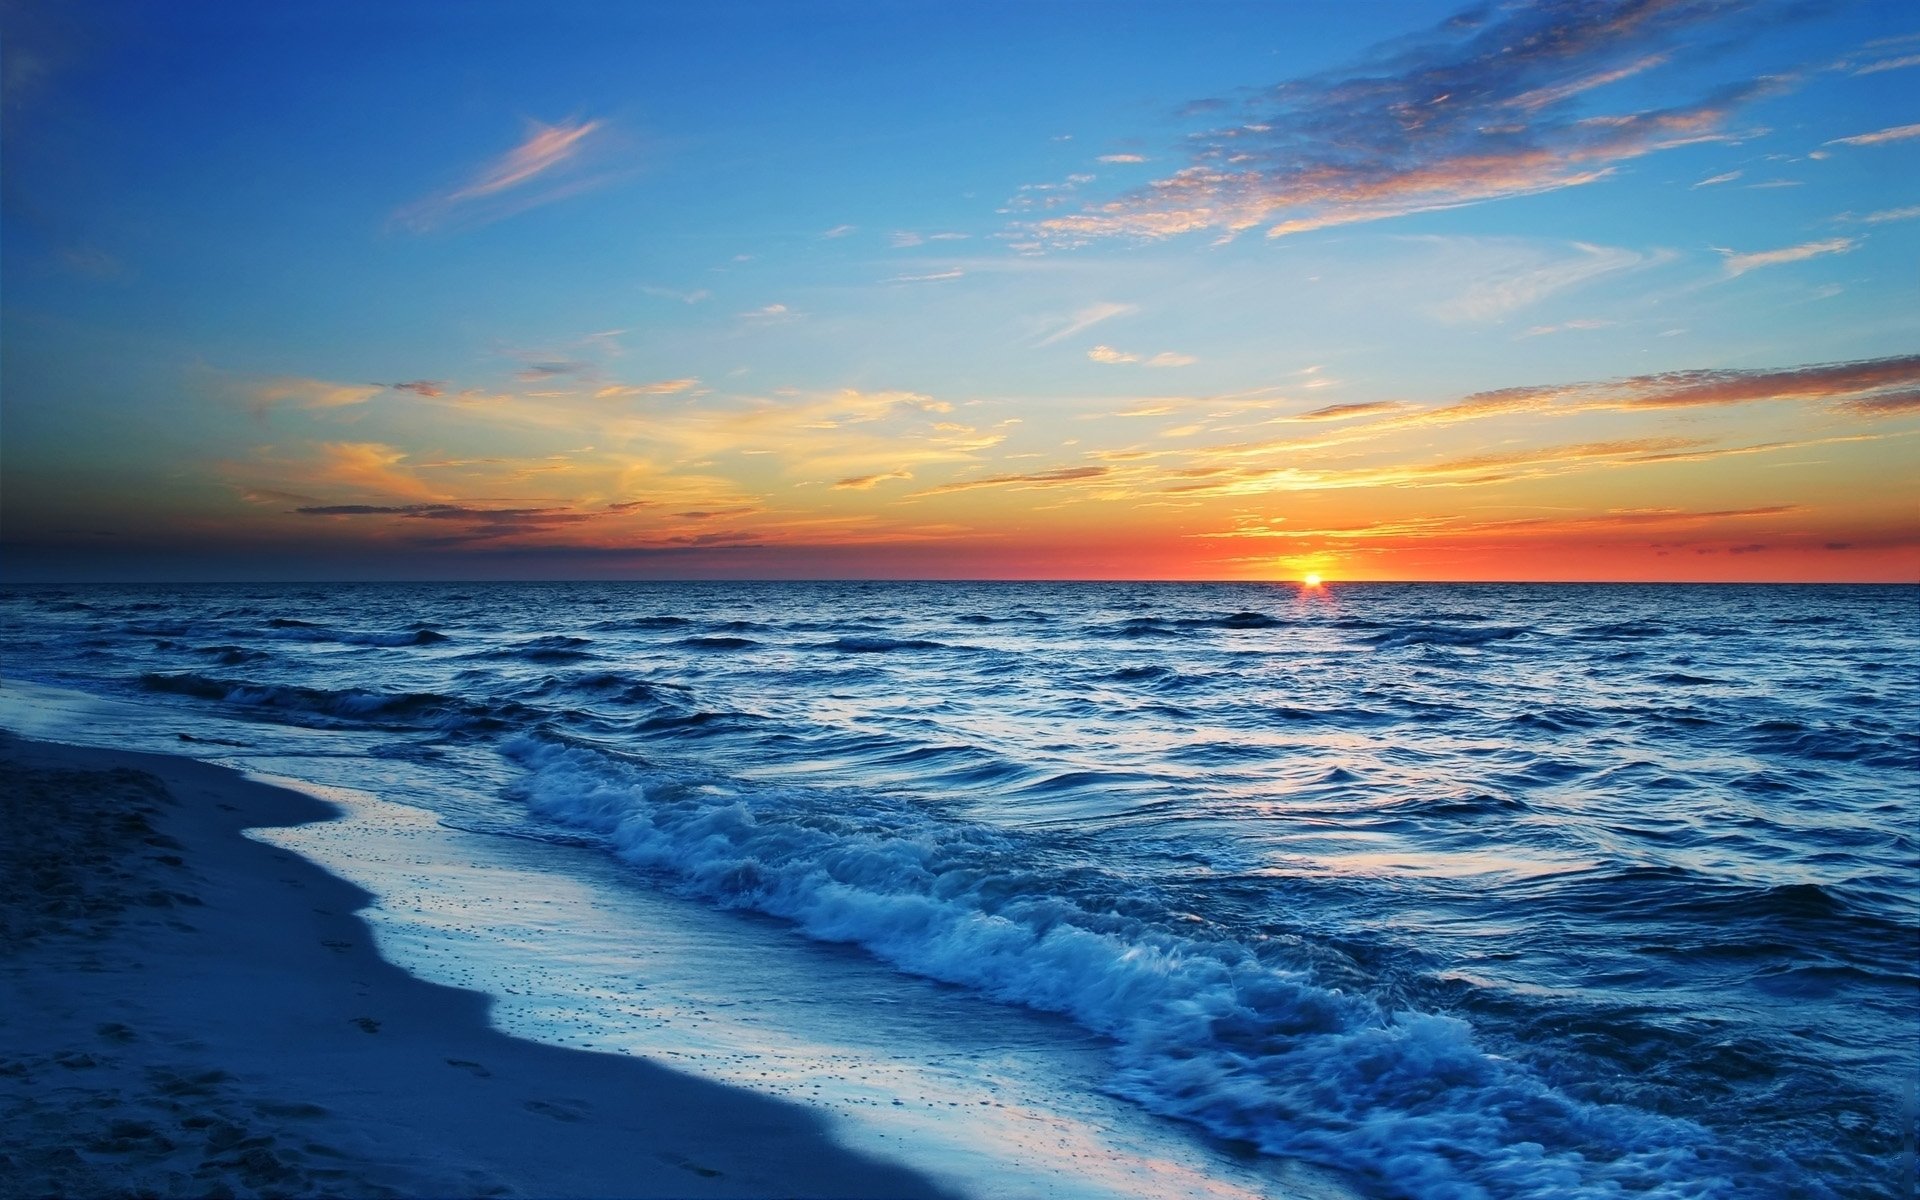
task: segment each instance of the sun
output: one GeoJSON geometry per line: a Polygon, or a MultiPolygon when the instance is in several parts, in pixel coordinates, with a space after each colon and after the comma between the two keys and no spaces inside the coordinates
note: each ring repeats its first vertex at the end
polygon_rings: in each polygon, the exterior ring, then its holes
{"type": "Polygon", "coordinates": [[[1309,572],[1304,575],[1302,581],[1304,587],[1311,588],[1319,588],[1322,584],[1322,579],[1319,573],[1309,572]]]}

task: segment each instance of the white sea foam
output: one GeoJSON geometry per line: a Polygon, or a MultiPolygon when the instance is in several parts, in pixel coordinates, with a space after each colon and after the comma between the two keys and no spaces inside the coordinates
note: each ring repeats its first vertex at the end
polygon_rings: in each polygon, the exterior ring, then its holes
{"type": "Polygon", "coordinates": [[[529,807],[550,818],[602,834],[620,857],[711,901],[785,917],[818,939],[855,943],[906,969],[1012,1002],[1061,1013],[1115,1040],[1115,1088],[1161,1113],[1186,1118],[1274,1153],[1306,1156],[1361,1172],[1419,1198],[1517,1195],[1698,1197],[1735,1192],[1703,1162],[1676,1173],[1676,1160],[1713,1155],[1713,1138],[1692,1123],[1572,1100],[1522,1067],[1479,1049],[1469,1024],[1450,1016],[1388,1011],[1368,998],[1317,985],[1308,974],[1261,961],[1239,942],[1202,940],[1088,903],[1064,872],[1051,874],[1029,835],[956,821],[900,801],[774,788],[745,791],[656,770],[597,749],[523,734],[503,748],[530,771],[520,790],[529,807]]]}

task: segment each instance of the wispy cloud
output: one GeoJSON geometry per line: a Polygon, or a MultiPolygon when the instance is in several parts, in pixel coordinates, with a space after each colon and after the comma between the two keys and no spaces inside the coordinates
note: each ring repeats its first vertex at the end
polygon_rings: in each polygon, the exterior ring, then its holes
{"type": "Polygon", "coordinates": [[[521,382],[543,382],[570,376],[592,375],[597,369],[595,364],[580,360],[549,359],[529,362],[515,375],[521,382]]]}
{"type": "Polygon", "coordinates": [[[766,323],[780,322],[796,318],[798,314],[782,303],[771,303],[755,309],[742,312],[737,315],[744,320],[766,323]]]}
{"type": "Polygon", "coordinates": [[[913,478],[912,472],[902,469],[884,472],[843,478],[835,482],[831,487],[841,490],[869,490],[881,483],[893,480],[908,480],[913,478]]]}
{"type": "Polygon", "coordinates": [[[930,242],[959,241],[968,239],[971,235],[955,231],[939,231],[930,233],[908,230],[897,230],[889,235],[889,243],[893,248],[900,249],[912,248],[930,242]]]}
{"type": "Polygon", "coordinates": [[[1864,215],[1856,216],[1851,213],[1845,213],[1834,219],[1838,222],[1848,222],[1866,224],[1880,224],[1920,218],[1920,205],[1912,205],[1869,213],[1864,215]]]}
{"type": "Polygon", "coordinates": [[[1422,424],[1443,423],[1520,412],[1720,406],[1772,401],[1810,401],[1852,406],[1890,394],[1920,388],[1920,354],[1885,358],[1772,369],[1698,369],[1547,387],[1518,387],[1477,393],[1450,405],[1415,413],[1407,420],[1422,424]]]}
{"type": "Polygon", "coordinates": [[[1920,123],[1887,128],[1872,132],[1829,140],[1826,144],[1835,145],[1865,146],[1920,137],[1920,123]]]}
{"type": "Polygon", "coordinates": [[[341,443],[321,444],[313,475],[316,480],[332,487],[343,487],[362,494],[419,498],[424,501],[437,501],[441,499],[433,489],[402,465],[409,457],[406,451],[380,443],[341,443]]]}
{"type": "Polygon", "coordinates": [[[850,224],[840,224],[822,232],[818,237],[823,240],[830,240],[843,238],[857,232],[858,227],[850,224]]]}
{"type": "Polygon", "coordinates": [[[1020,185],[1016,192],[999,211],[1005,213],[1044,212],[1066,207],[1074,203],[1081,188],[1097,179],[1096,175],[1085,173],[1074,173],[1061,180],[1020,185]]]}
{"type": "Polygon", "coordinates": [[[1127,153],[1120,153],[1100,156],[1097,161],[1107,164],[1136,164],[1143,163],[1147,160],[1142,155],[1127,153]]]}
{"type": "Polygon", "coordinates": [[[1802,261],[1816,257],[1850,252],[1860,244],[1857,238],[1834,238],[1768,251],[1741,253],[1723,249],[1725,273],[1730,276],[1737,276],[1758,268],[1802,261]]]}
{"type": "Polygon", "coordinates": [[[1095,465],[1055,469],[1047,471],[1019,474],[1006,474],[953,482],[928,489],[916,494],[925,496],[984,488],[1008,486],[1035,488],[1054,487],[1098,480],[1110,474],[1112,467],[1095,465]]]}
{"type": "Polygon", "coordinates": [[[712,293],[706,289],[678,290],[650,285],[644,285],[639,289],[645,294],[659,298],[675,300],[689,305],[698,303],[711,298],[712,293]]]}
{"type": "Polygon", "coordinates": [[[1402,240],[1429,250],[1426,270],[1437,278],[1431,288],[1455,288],[1425,307],[1436,320],[1449,323],[1496,321],[1552,296],[1616,274],[1664,265],[1674,257],[1670,252],[1643,253],[1618,247],[1523,238],[1427,236],[1402,240]]]}
{"type": "Polygon", "coordinates": [[[1908,55],[1894,58],[1881,60],[1861,66],[1851,72],[1855,76],[1880,73],[1885,71],[1910,68],[1920,66],[1920,55],[1908,55]]]}
{"type": "Polygon", "coordinates": [[[387,515],[433,520],[466,520],[480,518],[492,521],[515,521],[540,524],[563,523],[588,519],[588,515],[557,508],[511,508],[489,509],[449,503],[443,504],[380,505],[352,504],[302,506],[294,510],[297,514],[312,516],[342,516],[387,515]]]}
{"type": "Polygon", "coordinates": [[[1287,418],[1293,421],[1315,422],[1320,421],[1337,421],[1386,415],[1406,409],[1406,404],[1390,401],[1350,403],[1327,406],[1287,418]]]}
{"type": "Polygon", "coordinates": [[[1730,137],[1729,124],[1746,103],[1787,86],[1779,79],[1753,79],[1674,105],[1621,112],[1598,108],[1593,98],[1610,84],[1660,68],[1678,47],[1720,25],[1738,24],[1743,9],[1711,0],[1650,1],[1630,4],[1520,4],[1474,8],[1418,38],[1391,43],[1349,71],[1287,81],[1258,93],[1239,122],[1192,135],[1189,166],[1109,202],[1032,220],[1027,229],[1058,245],[1111,236],[1160,238],[1204,230],[1228,237],[1262,225],[1274,236],[1588,184],[1604,178],[1619,164],[1672,146],[1730,137]]]}
{"type": "MultiPolygon", "coordinates": [[[[389,389],[381,384],[352,385],[299,377],[281,377],[259,382],[248,388],[248,396],[256,412],[283,405],[304,409],[333,409],[363,404],[389,389]]],[[[417,391],[417,385],[400,384],[393,387],[417,391]]]]}
{"type": "Polygon", "coordinates": [[[529,121],[528,134],[520,144],[476,170],[466,183],[412,203],[394,214],[395,223],[414,232],[428,232],[454,221],[485,223],[570,196],[607,181],[610,175],[588,176],[576,170],[590,142],[606,125],[598,119],[550,124],[529,121]]]}
{"type": "Polygon", "coordinates": [[[1740,509],[1696,510],[1669,508],[1618,509],[1598,513],[1485,520],[1448,515],[1336,526],[1286,527],[1265,522],[1247,523],[1230,530],[1199,533],[1190,536],[1214,539],[1276,539],[1343,542],[1391,538],[1398,540],[1453,538],[1466,534],[1517,534],[1550,537],[1585,531],[1620,530],[1694,526],[1735,521],[1761,520],[1797,514],[1805,510],[1795,505],[1768,505],[1740,509]]]}
{"type": "Polygon", "coordinates": [[[1697,189],[1732,182],[1742,177],[1743,171],[1736,170],[1709,177],[1691,185],[1692,189],[1697,189]]]}
{"type": "Polygon", "coordinates": [[[1603,319],[1581,318],[1555,324],[1543,325],[1530,327],[1523,336],[1534,337],[1573,331],[1589,331],[1612,327],[1616,322],[1603,319]]]}
{"type": "Polygon", "coordinates": [[[687,377],[636,384],[618,384],[602,387],[595,392],[595,399],[608,400],[678,394],[686,392],[700,385],[697,378],[687,377]]]}
{"type": "Polygon", "coordinates": [[[903,274],[892,277],[886,281],[892,283],[909,283],[942,282],[954,280],[965,277],[966,271],[956,268],[922,274],[903,274]]]}
{"type": "Polygon", "coordinates": [[[1704,450],[1707,444],[1697,439],[1637,438],[1506,450],[1426,463],[1409,462],[1357,467],[1315,467],[1311,466],[1212,468],[1190,469],[1195,482],[1175,484],[1165,490],[1187,494],[1251,495],[1276,490],[1310,491],[1392,487],[1476,487],[1550,476],[1592,467],[1654,461],[1650,456],[1704,450]]]}
{"type": "Polygon", "coordinates": [[[1111,364],[1137,364],[1157,368],[1177,367],[1191,365],[1199,360],[1194,356],[1172,351],[1163,351],[1147,357],[1119,350],[1103,344],[1091,348],[1087,353],[1087,357],[1096,362],[1111,364]]]}
{"type": "Polygon", "coordinates": [[[521,185],[573,158],[579,151],[581,142],[602,125],[597,121],[586,121],[575,124],[545,125],[536,123],[527,139],[510,151],[481,170],[473,181],[448,195],[449,201],[458,202],[495,194],[521,185]]]}
{"type": "MultiPolygon", "coordinates": [[[[1525,416],[1555,418],[1598,412],[1635,413],[1767,403],[1818,404],[1839,415],[1868,420],[1909,414],[1920,394],[1920,355],[1781,368],[1685,370],[1607,380],[1506,388],[1472,394],[1448,404],[1423,409],[1389,402],[1334,406],[1276,421],[1345,421],[1341,429],[1308,437],[1207,447],[1186,471],[1198,482],[1176,486],[1176,491],[1251,494],[1275,488],[1399,486],[1427,480],[1487,482],[1516,477],[1505,467],[1517,467],[1537,450],[1516,451],[1522,458],[1498,464],[1485,457],[1450,461],[1436,478],[1434,467],[1398,465],[1352,469],[1312,469],[1302,457],[1312,452],[1374,444],[1395,436],[1477,421],[1525,416]],[[1266,465],[1278,456],[1290,464],[1282,469],[1266,465]]],[[[1576,456],[1565,446],[1540,462],[1568,463],[1581,455],[1642,463],[1688,461],[1777,450],[1786,442],[1727,449],[1696,441],[1653,443],[1644,439],[1637,442],[1585,443],[1576,456]]],[[[1849,434],[1824,440],[1852,440],[1849,434]]]]}
{"type": "Polygon", "coordinates": [[[1139,312],[1137,305],[1103,301],[1082,308],[1063,319],[1059,327],[1035,344],[1042,347],[1052,345],[1110,319],[1139,312]]]}
{"type": "Polygon", "coordinates": [[[393,505],[343,504],[302,506],[293,510],[296,515],[336,519],[385,518],[412,521],[442,522],[453,526],[450,532],[417,541],[429,544],[452,544],[508,538],[588,522],[606,514],[575,511],[568,508],[486,508],[454,503],[393,505]]]}

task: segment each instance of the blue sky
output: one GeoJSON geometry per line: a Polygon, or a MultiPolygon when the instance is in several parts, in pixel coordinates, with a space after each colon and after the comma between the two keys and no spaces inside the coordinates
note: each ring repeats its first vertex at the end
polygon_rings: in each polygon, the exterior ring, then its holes
{"type": "Polygon", "coordinates": [[[1915,450],[1920,388],[1920,22],[1910,5],[1669,2],[1636,4],[941,4],[11,5],[4,10],[3,535],[15,570],[52,575],[1048,575],[1218,577],[1916,578],[1920,572],[1915,450]]]}

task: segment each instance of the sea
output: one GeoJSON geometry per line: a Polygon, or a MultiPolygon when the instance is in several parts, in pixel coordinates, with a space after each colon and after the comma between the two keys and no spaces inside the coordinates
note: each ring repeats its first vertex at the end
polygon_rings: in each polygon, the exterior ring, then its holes
{"type": "Polygon", "coordinates": [[[1920,1005],[1920,588],[1905,586],[634,582],[393,585],[12,586],[0,593],[0,723],[28,734],[207,758],[338,801],[341,821],[260,833],[365,886],[381,950],[416,974],[492,993],[494,1021],[515,1034],[657,1061],[813,1106],[847,1144],[899,1159],[973,1196],[1468,1197],[1911,1197],[1920,1005]]]}

